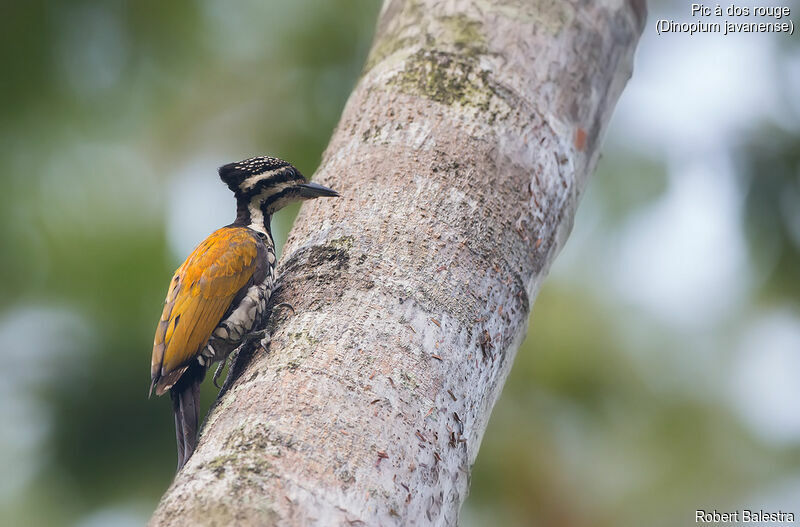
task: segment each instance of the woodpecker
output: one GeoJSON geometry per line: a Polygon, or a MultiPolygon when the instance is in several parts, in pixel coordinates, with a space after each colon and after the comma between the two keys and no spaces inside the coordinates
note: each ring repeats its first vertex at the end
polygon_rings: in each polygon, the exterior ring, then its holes
{"type": "Polygon", "coordinates": [[[339,193],[329,188],[309,181],[291,164],[278,158],[262,156],[224,165],[219,168],[219,176],[233,193],[237,204],[236,218],[234,222],[212,233],[193,251],[172,277],[162,313],[156,329],[152,354],[150,395],[170,392],[175,420],[179,470],[195,450],[199,417],[199,386],[211,364],[220,360],[214,382],[231,352],[236,352],[247,338],[254,333],[254,325],[264,313],[275,282],[275,249],[270,227],[271,215],[291,202],[322,197],[336,197],[339,193]]]}

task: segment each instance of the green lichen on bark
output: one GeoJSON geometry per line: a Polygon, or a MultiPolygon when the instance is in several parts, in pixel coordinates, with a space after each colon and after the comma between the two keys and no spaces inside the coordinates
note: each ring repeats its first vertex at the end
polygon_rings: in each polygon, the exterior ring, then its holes
{"type": "Polygon", "coordinates": [[[327,245],[330,247],[338,249],[349,249],[353,247],[354,243],[354,236],[344,236],[331,240],[327,245]]]}
{"type": "Polygon", "coordinates": [[[475,56],[488,52],[485,36],[482,31],[482,24],[478,21],[463,15],[455,15],[439,17],[438,22],[443,30],[440,37],[436,38],[439,44],[450,44],[460,50],[468,51],[470,55],[475,56]]]}
{"type": "Polygon", "coordinates": [[[237,460],[237,456],[230,454],[226,454],[224,455],[218,456],[208,462],[204,468],[206,468],[212,472],[219,478],[225,473],[226,467],[231,466],[237,460]]]}
{"type": "Polygon", "coordinates": [[[456,104],[488,111],[493,93],[485,81],[486,73],[480,70],[476,60],[460,54],[437,50],[419,50],[406,60],[404,69],[391,79],[390,83],[404,93],[421,96],[449,106],[456,104]]]}
{"type": "MultiPolygon", "coordinates": [[[[404,54],[401,67],[389,80],[387,85],[407,94],[420,96],[450,106],[458,106],[476,109],[490,114],[488,119],[490,123],[507,114],[510,109],[498,92],[491,78],[491,70],[481,66],[481,58],[491,56],[481,22],[460,14],[432,17],[424,24],[420,39],[424,45],[415,46],[404,54]]],[[[388,39],[398,43],[393,36],[388,39]]]]}
{"type": "Polygon", "coordinates": [[[370,71],[373,67],[400,50],[411,48],[416,39],[409,37],[402,37],[395,35],[387,35],[380,39],[372,49],[368,57],[364,68],[364,72],[370,71]]]}
{"type": "MultiPolygon", "coordinates": [[[[314,348],[318,343],[318,339],[309,332],[311,331],[299,331],[286,334],[289,346],[302,349],[305,348],[314,348]]],[[[310,355],[311,353],[301,355],[304,357],[310,355]]]]}
{"type": "MultiPolygon", "coordinates": [[[[514,95],[493,81],[491,69],[481,62],[484,57],[492,59],[497,56],[489,49],[486,31],[482,22],[462,13],[434,15],[419,8],[418,2],[409,1],[403,4],[375,43],[364,71],[368,72],[380,63],[387,61],[383,68],[395,71],[385,85],[407,94],[421,96],[445,105],[476,109],[489,114],[487,121],[491,123],[508,115],[516,101],[506,100],[514,95]]],[[[506,0],[491,2],[476,0],[481,10],[534,25],[534,31],[540,30],[550,34],[556,34],[576,16],[572,4],[561,2],[506,0]]]]}
{"type": "Polygon", "coordinates": [[[399,59],[405,58],[420,49],[438,49],[455,52],[474,58],[487,52],[487,46],[481,23],[462,14],[434,16],[421,10],[415,2],[408,2],[402,12],[377,40],[367,60],[364,71],[368,72],[375,66],[393,55],[397,54],[399,59]]]}

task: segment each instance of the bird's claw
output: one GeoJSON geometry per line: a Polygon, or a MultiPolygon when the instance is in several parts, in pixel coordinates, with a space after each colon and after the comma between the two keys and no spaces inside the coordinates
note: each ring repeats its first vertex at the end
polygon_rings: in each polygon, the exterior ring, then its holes
{"type": "MultiPolygon", "coordinates": [[[[220,361],[216,369],[212,378],[212,381],[215,387],[222,389],[218,384],[218,380],[229,358],[232,364],[234,364],[239,352],[246,346],[255,339],[260,338],[260,345],[265,349],[268,347],[271,341],[271,336],[268,329],[261,330],[252,332],[247,335],[239,346],[232,351],[229,355],[220,361]]],[[[227,384],[227,380],[223,383],[223,387],[227,384]]]]}
{"type": "Polygon", "coordinates": [[[268,346],[271,340],[271,335],[267,329],[251,332],[246,338],[245,344],[260,338],[260,345],[265,348],[268,346]]]}
{"type": "MultiPolygon", "coordinates": [[[[228,358],[229,357],[225,357],[218,365],[215,371],[213,376],[212,381],[215,387],[221,389],[218,383],[218,380],[227,362],[228,358]]],[[[235,359],[235,355],[238,351],[239,347],[230,353],[233,356],[232,363],[235,359]]]]}

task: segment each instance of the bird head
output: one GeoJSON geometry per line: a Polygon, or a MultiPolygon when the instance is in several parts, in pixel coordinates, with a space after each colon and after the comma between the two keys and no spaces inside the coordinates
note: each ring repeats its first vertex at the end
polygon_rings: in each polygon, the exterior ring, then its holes
{"type": "Polygon", "coordinates": [[[219,168],[219,176],[234,194],[241,208],[246,207],[250,210],[259,209],[267,218],[291,202],[323,197],[338,197],[338,193],[332,189],[306,180],[299,170],[286,161],[274,157],[260,156],[225,165],[219,168]]]}

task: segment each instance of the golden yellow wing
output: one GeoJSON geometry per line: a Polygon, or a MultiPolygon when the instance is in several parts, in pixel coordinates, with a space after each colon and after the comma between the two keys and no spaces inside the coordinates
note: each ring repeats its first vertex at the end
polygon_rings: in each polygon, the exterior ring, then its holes
{"type": "Polygon", "coordinates": [[[171,281],[163,312],[156,330],[151,365],[151,376],[157,395],[161,395],[177,381],[190,362],[205,345],[208,339],[221,320],[236,295],[250,280],[256,268],[258,251],[258,238],[251,230],[241,227],[225,227],[214,232],[199,245],[176,272],[171,281]]]}

